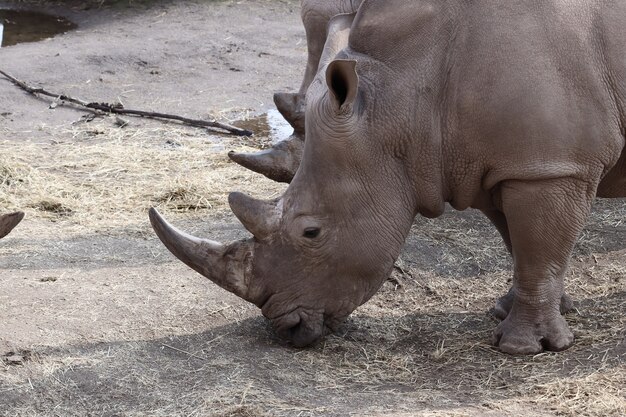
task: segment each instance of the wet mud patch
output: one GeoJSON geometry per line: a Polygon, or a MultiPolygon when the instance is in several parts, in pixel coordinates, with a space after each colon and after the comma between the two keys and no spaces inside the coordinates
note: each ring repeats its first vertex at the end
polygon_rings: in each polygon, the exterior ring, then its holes
{"type": "Polygon", "coordinates": [[[35,11],[6,9],[0,9],[0,47],[6,47],[16,45],[22,43],[35,42],[50,38],[67,32],[76,29],[77,25],[66,18],[35,11]]]}
{"type": "Polygon", "coordinates": [[[272,145],[287,139],[293,133],[293,129],[289,124],[276,109],[269,109],[267,113],[237,121],[233,123],[235,126],[252,131],[254,134],[252,138],[247,138],[247,146],[255,147],[260,150],[269,148],[272,145]]]}

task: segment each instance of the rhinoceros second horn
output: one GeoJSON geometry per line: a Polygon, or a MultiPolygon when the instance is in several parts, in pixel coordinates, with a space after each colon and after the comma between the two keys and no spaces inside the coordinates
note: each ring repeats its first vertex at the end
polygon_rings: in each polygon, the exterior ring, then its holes
{"type": "Polygon", "coordinates": [[[276,201],[264,201],[254,199],[242,193],[234,192],[229,194],[228,200],[232,211],[248,231],[252,233],[257,239],[261,240],[268,237],[277,229],[280,218],[279,208],[276,201]]]}

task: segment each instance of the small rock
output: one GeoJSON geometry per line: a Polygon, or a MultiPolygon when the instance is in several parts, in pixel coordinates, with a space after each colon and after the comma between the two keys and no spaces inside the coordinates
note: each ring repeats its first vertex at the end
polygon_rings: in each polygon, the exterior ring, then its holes
{"type": "Polygon", "coordinates": [[[165,145],[169,147],[175,148],[182,147],[182,145],[180,142],[170,139],[168,139],[165,141],[165,145]]]}
{"type": "Polygon", "coordinates": [[[122,128],[126,127],[129,123],[128,121],[119,117],[115,117],[115,125],[121,128],[122,128]]]}

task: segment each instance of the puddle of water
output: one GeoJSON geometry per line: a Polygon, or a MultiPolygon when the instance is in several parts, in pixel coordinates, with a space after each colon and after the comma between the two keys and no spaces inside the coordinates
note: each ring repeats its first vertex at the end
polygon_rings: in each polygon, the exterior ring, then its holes
{"type": "MultiPolygon", "coordinates": [[[[274,109],[270,109],[267,113],[256,117],[234,123],[235,126],[250,130],[254,133],[254,139],[269,139],[270,143],[269,145],[277,143],[288,138],[293,133],[293,129],[289,124],[282,116],[278,110],[274,109]]],[[[259,146],[264,147],[262,142],[259,146]]]]}
{"type": "Polygon", "coordinates": [[[5,47],[27,42],[34,42],[49,38],[76,28],[76,24],[62,17],[47,14],[38,12],[17,10],[0,9],[0,47],[5,47]]]}

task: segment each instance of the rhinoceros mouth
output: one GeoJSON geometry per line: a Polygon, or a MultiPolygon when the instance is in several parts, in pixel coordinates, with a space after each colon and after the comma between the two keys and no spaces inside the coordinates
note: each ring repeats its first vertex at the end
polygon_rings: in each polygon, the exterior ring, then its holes
{"type": "Polygon", "coordinates": [[[326,336],[336,332],[338,328],[346,319],[348,315],[337,317],[328,315],[322,310],[297,307],[287,312],[273,317],[266,316],[270,321],[277,335],[282,339],[291,343],[296,347],[303,347],[315,345],[326,336]]]}
{"type": "Polygon", "coordinates": [[[314,310],[297,307],[285,313],[272,317],[268,317],[277,335],[282,339],[292,343],[296,347],[304,347],[316,344],[320,340],[327,334],[327,329],[324,318],[324,312],[321,310],[314,310]]]}

